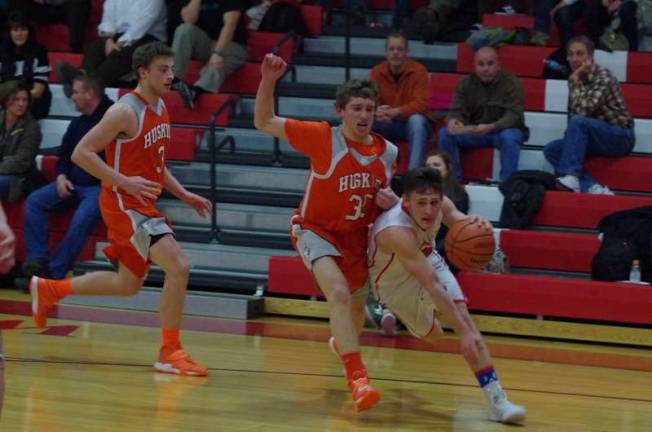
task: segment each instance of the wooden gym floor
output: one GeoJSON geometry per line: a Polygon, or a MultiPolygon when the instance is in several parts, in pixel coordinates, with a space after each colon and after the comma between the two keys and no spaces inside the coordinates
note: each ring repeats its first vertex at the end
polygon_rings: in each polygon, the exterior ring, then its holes
{"type": "Polygon", "coordinates": [[[458,353],[456,339],[448,335],[436,348],[426,347],[405,333],[389,340],[370,330],[363,335],[363,355],[374,383],[381,392],[381,403],[368,413],[356,414],[343,380],[341,364],[327,349],[328,329],[325,322],[294,319],[265,318],[251,322],[191,317],[185,319],[183,338],[186,349],[211,370],[208,378],[179,377],[152,372],[151,363],[155,360],[159,339],[157,314],[70,306],[59,308],[58,319],[51,319],[47,330],[36,329],[31,321],[28,295],[0,289],[0,319],[6,354],[6,394],[0,428],[2,432],[166,431],[447,431],[646,432],[652,430],[652,352],[648,349],[623,348],[499,337],[487,337],[500,378],[512,401],[527,406],[529,416],[524,426],[509,426],[488,422],[484,397],[458,353]]]}

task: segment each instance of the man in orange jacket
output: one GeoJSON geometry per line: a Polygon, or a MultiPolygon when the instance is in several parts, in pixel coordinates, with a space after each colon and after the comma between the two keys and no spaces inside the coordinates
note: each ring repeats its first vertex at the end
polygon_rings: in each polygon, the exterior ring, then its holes
{"type": "Polygon", "coordinates": [[[408,41],[404,34],[395,31],[389,35],[386,41],[386,60],[372,69],[369,79],[375,83],[379,90],[380,98],[375,120],[373,130],[391,141],[407,141],[410,149],[408,169],[416,168],[423,165],[429,139],[432,133],[429,118],[429,82],[428,73],[424,65],[408,57],[408,41]]]}

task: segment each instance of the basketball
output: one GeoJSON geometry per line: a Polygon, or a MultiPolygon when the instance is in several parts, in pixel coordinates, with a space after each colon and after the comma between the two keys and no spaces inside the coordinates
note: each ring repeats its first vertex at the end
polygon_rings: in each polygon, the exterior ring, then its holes
{"type": "Polygon", "coordinates": [[[465,219],[457,222],[450,228],[445,239],[445,248],[446,256],[450,263],[461,270],[480,270],[490,261],[495,251],[495,242],[491,228],[481,227],[469,219],[465,219]]]}

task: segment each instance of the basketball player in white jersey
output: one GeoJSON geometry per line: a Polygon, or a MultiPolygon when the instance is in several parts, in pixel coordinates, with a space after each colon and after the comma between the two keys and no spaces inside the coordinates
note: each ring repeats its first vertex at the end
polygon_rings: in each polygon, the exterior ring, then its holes
{"type": "Polygon", "coordinates": [[[442,223],[449,227],[461,220],[471,218],[477,224],[492,227],[487,220],[478,216],[468,216],[457,210],[451,200],[443,195],[441,177],[438,171],[423,166],[407,173],[403,181],[403,197],[398,204],[378,217],[370,231],[369,247],[370,281],[375,294],[381,302],[395,314],[416,337],[433,344],[443,333],[436,316],[438,312],[446,315],[456,334],[460,337],[462,354],[476,377],[489,402],[491,420],[506,423],[515,423],[525,420],[526,410],[522,407],[511,403],[507,398],[498,380],[489,351],[471,318],[466,305],[466,300],[456,279],[435,247],[435,238],[442,223]]]}

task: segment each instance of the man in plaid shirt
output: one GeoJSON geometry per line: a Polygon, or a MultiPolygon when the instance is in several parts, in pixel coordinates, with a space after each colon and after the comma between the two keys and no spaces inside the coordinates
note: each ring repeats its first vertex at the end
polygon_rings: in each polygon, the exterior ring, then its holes
{"type": "Polygon", "coordinates": [[[576,192],[613,195],[608,187],[598,184],[593,177],[583,169],[583,163],[586,156],[609,156],[616,157],[628,155],[635,145],[634,121],[626,106],[619,83],[609,70],[594,63],[594,45],[585,35],[571,38],[567,45],[567,58],[573,72],[568,80],[569,90],[568,113],[569,118],[567,129],[563,138],[549,143],[544,147],[544,155],[558,173],[557,184],[561,189],[576,192]]]}

